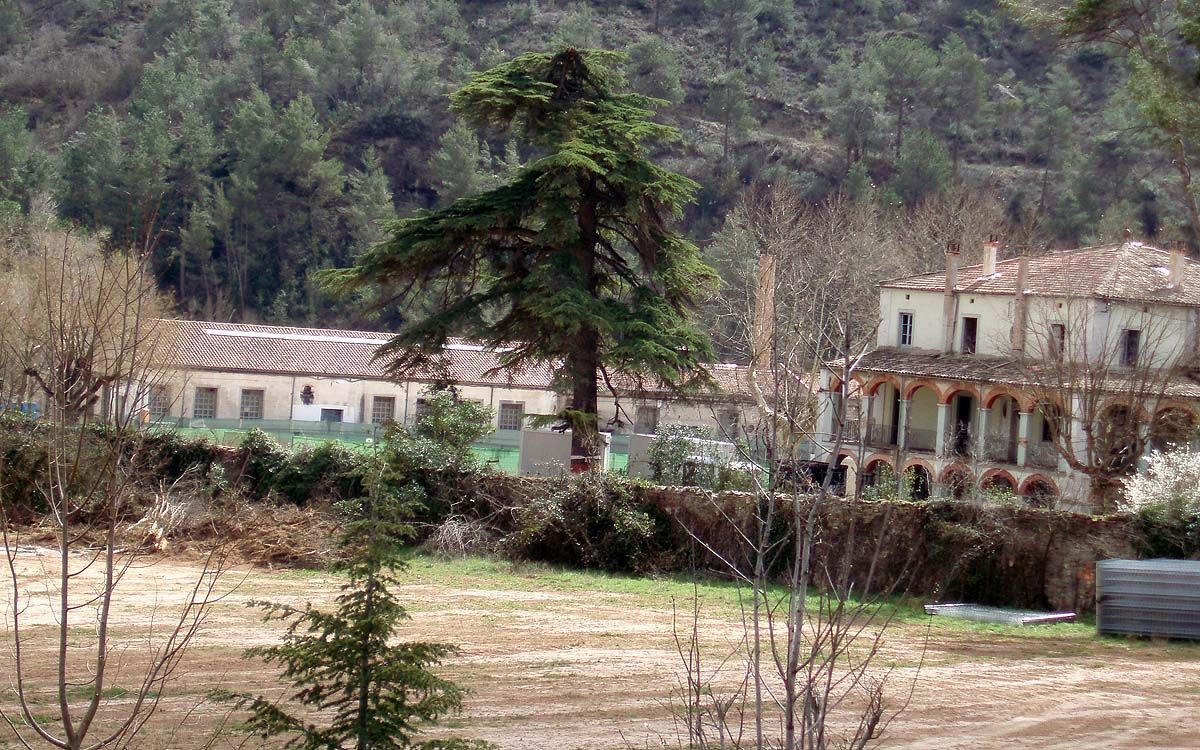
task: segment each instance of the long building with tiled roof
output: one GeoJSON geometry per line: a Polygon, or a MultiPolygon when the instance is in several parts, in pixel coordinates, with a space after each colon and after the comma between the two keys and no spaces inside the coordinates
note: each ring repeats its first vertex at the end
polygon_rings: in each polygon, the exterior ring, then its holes
{"type": "MultiPolygon", "coordinates": [[[[494,410],[497,430],[520,431],[527,415],[556,413],[562,408],[565,396],[555,389],[556,363],[529,363],[515,368],[502,364],[502,352],[462,340],[451,340],[435,360],[396,379],[386,371],[386,361],[376,357],[379,348],[390,340],[392,334],[381,332],[197,321],[167,320],[171,342],[166,381],[153,389],[148,408],[156,420],[171,420],[183,426],[234,429],[270,423],[319,422],[345,424],[412,423],[431,388],[445,383],[455,386],[461,397],[485,404],[494,410]]],[[[615,395],[601,382],[601,419],[609,428],[619,432],[653,433],[660,423],[691,424],[729,433],[757,418],[746,367],[713,364],[708,371],[716,388],[682,396],[655,380],[630,377],[614,377],[615,395]]]]}
{"type": "MultiPolygon", "coordinates": [[[[376,351],[391,339],[391,334],[377,332],[174,320],[168,322],[174,332],[174,365],[185,369],[387,380],[386,361],[376,358],[376,351]]],[[[551,388],[553,369],[547,365],[534,365],[517,368],[502,367],[499,352],[460,340],[450,340],[438,364],[422,368],[410,374],[410,379],[421,381],[451,380],[462,385],[506,386],[542,389],[551,388]]]]}

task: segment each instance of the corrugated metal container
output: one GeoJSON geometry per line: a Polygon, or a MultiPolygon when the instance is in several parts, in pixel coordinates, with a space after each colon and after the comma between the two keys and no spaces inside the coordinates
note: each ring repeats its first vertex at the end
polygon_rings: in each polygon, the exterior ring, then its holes
{"type": "Polygon", "coordinates": [[[1162,559],[1156,560],[1113,560],[1098,561],[1096,568],[1097,628],[1100,633],[1166,637],[1200,640],[1200,561],[1162,559]]]}

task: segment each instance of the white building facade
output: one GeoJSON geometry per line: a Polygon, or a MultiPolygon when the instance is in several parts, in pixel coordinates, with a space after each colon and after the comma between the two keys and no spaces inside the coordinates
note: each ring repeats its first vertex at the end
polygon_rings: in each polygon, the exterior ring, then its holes
{"type": "MultiPolygon", "coordinates": [[[[876,480],[882,471],[911,476],[914,495],[960,496],[977,488],[1000,487],[1039,503],[1054,499],[1064,507],[1087,505],[1088,476],[1072,467],[1066,455],[1081,456],[1087,436],[1081,414],[1103,408],[1104,390],[1118,391],[1120,382],[1146,391],[1141,403],[1147,425],[1165,424],[1163,414],[1195,429],[1200,390],[1183,366],[1195,356],[1200,338],[1200,267],[1179,250],[1165,251],[1136,241],[1029,257],[999,258],[1000,248],[994,242],[985,247],[984,263],[959,269],[957,247],[948,249],[946,271],[891,280],[881,285],[877,347],[863,358],[852,376],[859,398],[851,405],[840,451],[848,491],[876,480]],[[1078,382],[1099,382],[1098,372],[1105,377],[1092,396],[1078,382]],[[1069,382],[1055,395],[1055,378],[1069,382]]],[[[823,373],[824,398],[817,431],[827,459],[834,447],[837,377],[832,367],[823,373]]],[[[1145,445],[1155,447],[1157,435],[1147,435],[1145,445]]]]}
{"type": "MultiPolygon", "coordinates": [[[[553,368],[546,364],[514,368],[503,366],[500,353],[465,341],[450,341],[439,361],[399,379],[391,375],[374,353],[391,338],[388,333],[191,321],[166,321],[171,330],[171,360],[162,364],[163,374],[136,406],[157,423],[207,429],[243,429],[257,426],[286,432],[288,424],[317,424],[331,434],[369,431],[389,423],[413,424],[431,388],[451,384],[461,398],[478,402],[494,411],[493,428],[516,445],[529,416],[557,414],[566,405],[566,396],[555,388],[553,368]]],[[[614,395],[603,387],[599,405],[601,429],[618,435],[653,434],[661,424],[689,424],[707,429],[718,439],[729,439],[747,432],[757,416],[746,386],[745,368],[720,365],[711,369],[718,390],[683,397],[664,388],[621,380],[614,395]]]]}

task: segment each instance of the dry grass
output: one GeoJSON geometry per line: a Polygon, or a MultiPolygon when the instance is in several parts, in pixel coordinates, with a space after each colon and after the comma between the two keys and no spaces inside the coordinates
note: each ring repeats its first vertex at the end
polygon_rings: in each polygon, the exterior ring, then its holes
{"type": "MultiPolygon", "coordinates": [[[[444,732],[491,740],[505,748],[568,750],[657,746],[675,741],[667,705],[679,666],[671,634],[671,602],[685,600],[693,590],[687,581],[631,579],[471,559],[449,562],[421,556],[413,560],[404,594],[413,616],[404,636],[457,642],[463,651],[445,670],[471,689],[465,714],[448,721],[444,732]]],[[[975,748],[1194,747],[1193,709],[1200,687],[1200,648],[1187,644],[1099,639],[1084,624],[1032,631],[944,622],[928,623],[902,608],[880,664],[893,669],[892,684],[899,690],[925,657],[910,709],[890,728],[884,747],[975,748]]],[[[270,671],[240,658],[242,648],[275,640],[278,631],[260,624],[257,612],[244,606],[251,599],[328,604],[340,582],[333,576],[312,571],[254,569],[233,596],[216,610],[186,662],[187,675],[176,681],[145,738],[144,748],[199,748],[224,716],[221,708],[199,703],[212,686],[269,692],[276,687],[270,671]]],[[[166,557],[133,573],[115,625],[127,648],[122,657],[132,668],[156,607],[161,609],[199,569],[188,557],[166,557]]],[[[735,591],[716,583],[701,586],[707,644],[716,651],[737,641],[735,591]]],[[[227,725],[219,747],[241,742],[235,720],[227,725]]],[[[22,557],[26,571],[37,573],[44,558],[22,557]]],[[[49,669],[49,649],[34,650],[40,669],[49,669]]],[[[0,674],[11,672],[8,652],[1,651],[0,674]]],[[[51,695],[36,696],[49,713],[51,695]]],[[[114,708],[120,709],[120,690],[113,690],[114,708]]],[[[17,747],[7,739],[0,739],[0,748],[17,747]]]]}

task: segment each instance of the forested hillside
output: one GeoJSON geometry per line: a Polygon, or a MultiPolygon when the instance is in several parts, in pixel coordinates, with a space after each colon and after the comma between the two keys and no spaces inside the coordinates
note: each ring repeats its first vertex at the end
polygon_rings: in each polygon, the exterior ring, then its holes
{"type": "Polygon", "coordinates": [[[1138,234],[1177,237],[1185,221],[1172,195],[1176,178],[1125,93],[1124,64],[1095,46],[1062,47],[1020,25],[996,3],[984,0],[663,0],[582,2],[407,0],[0,0],[0,200],[23,212],[49,210],[124,244],[152,234],[158,275],[185,314],[232,320],[362,325],[350,303],[329,300],[310,279],[316,269],[346,264],[378,237],[380,220],[444,203],[492,184],[527,157],[503,140],[486,142],[448,115],[446,95],[471,72],[525,51],[561,44],[626,50],[630,85],[668,101],[661,114],[686,134],[659,157],[703,185],[684,228],[702,243],[716,231],[745,185],[785,183],[814,204],[840,192],[890,212],[912,212],[931,199],[992,200],[1001,219],[1050,245],[1088,241],[1130,228],[1138,234]]]}

